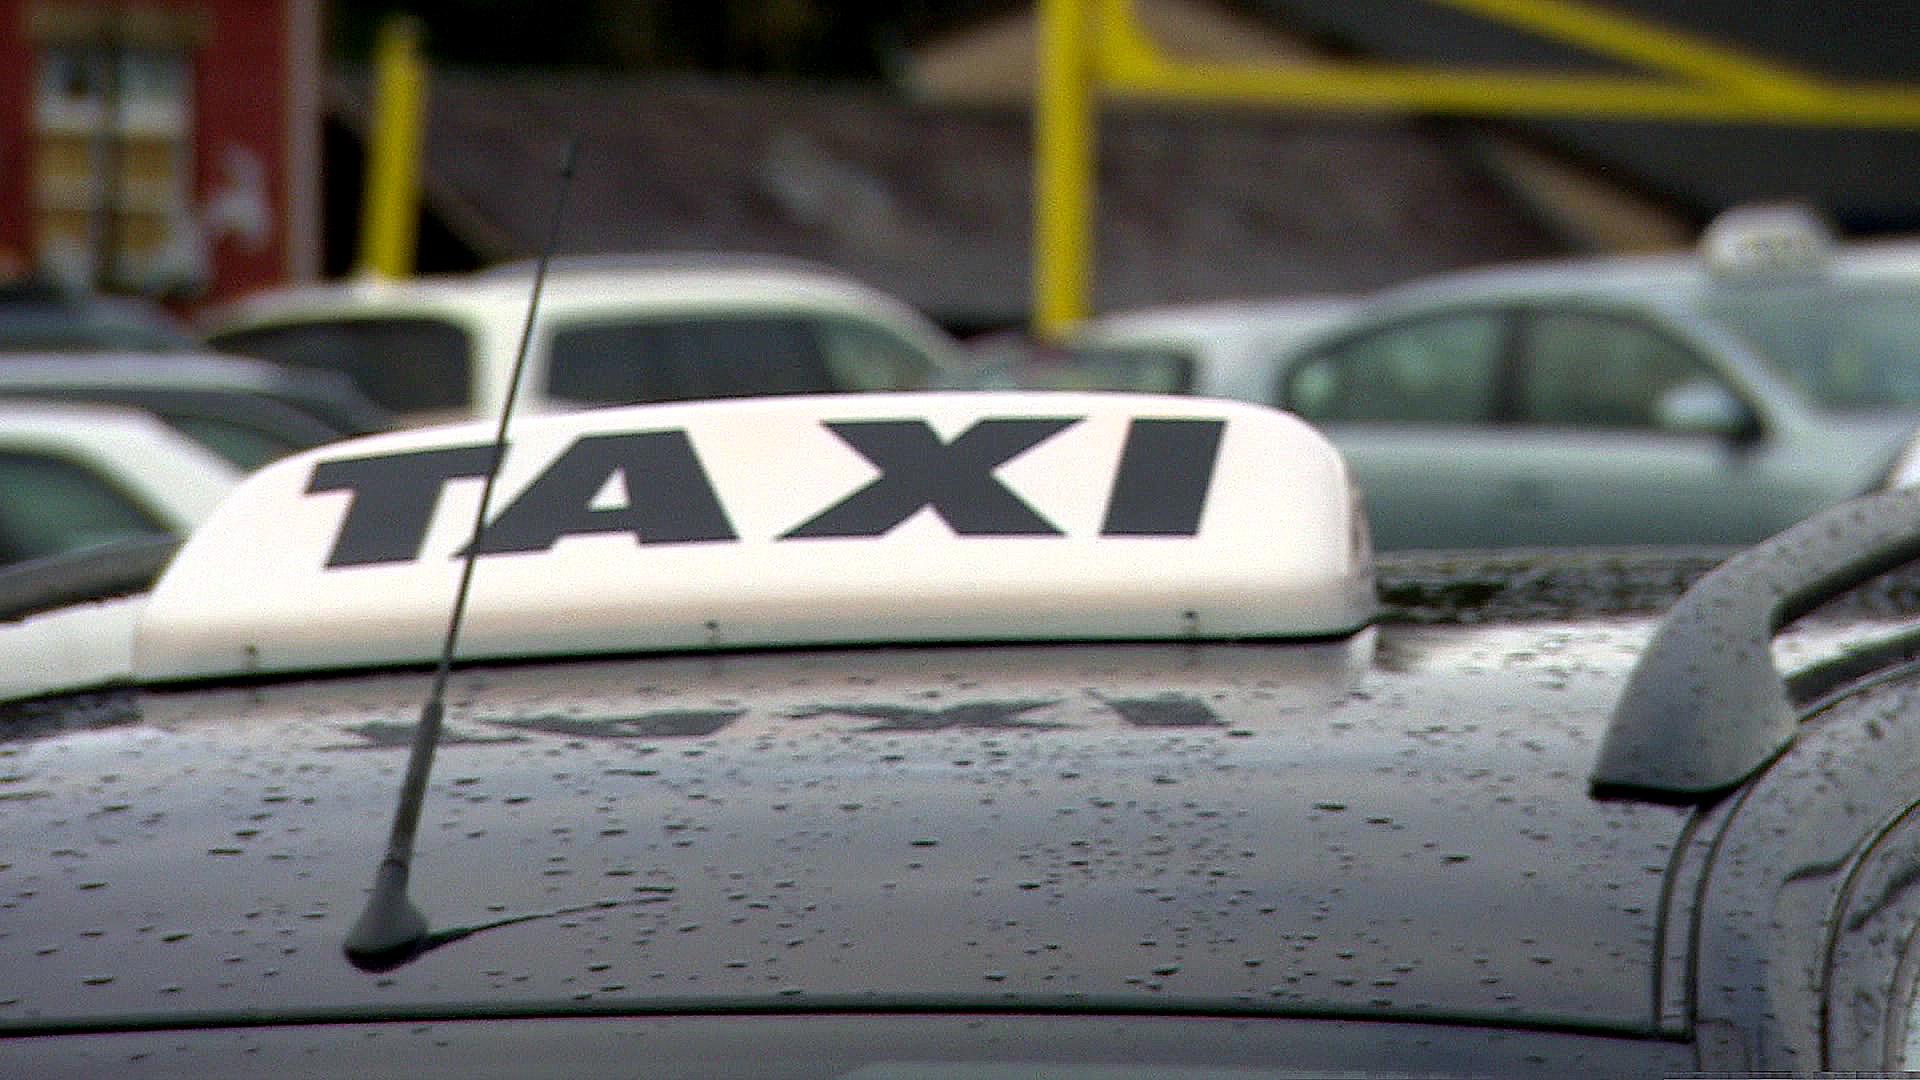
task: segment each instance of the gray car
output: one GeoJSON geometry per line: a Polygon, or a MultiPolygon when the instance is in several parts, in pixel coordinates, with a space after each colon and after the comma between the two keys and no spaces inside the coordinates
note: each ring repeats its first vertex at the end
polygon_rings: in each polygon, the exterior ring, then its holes
{"type": "Polygon", "coordinates": [[[1829,504],[1877,488],[1920,414],[1920,251],[1900,246],[1830,248],[1771,222],[1734,221],[1709,234],[1699,254],[1519,265],[1434,278],[1382,295],[1346,323],[1287,354],[1279,365],[1272,400],[1322,427],[1341,448],[1367,498],[1375,541],[1381,549],[1754,542],[1829,504]]]}

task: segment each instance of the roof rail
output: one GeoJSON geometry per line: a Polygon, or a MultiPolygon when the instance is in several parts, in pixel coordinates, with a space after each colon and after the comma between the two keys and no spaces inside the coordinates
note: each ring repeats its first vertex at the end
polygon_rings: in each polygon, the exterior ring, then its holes
{"type": "Polygon", "coordinates": [[[1691,801],[1708,799],[1744,781],[1790,744],[1797,732],[1800,714],[1772,658],[1771,639],[1780,629],[1824,603],[1888,571],[1920,557],[1920,490],[1910,489],[1860,498],[1828,509],[1731,558],[1697,582],[1672,609],[1638,662],[1615,709],[1590,781],[1596,794],[1646,795],[1691,801]]]}

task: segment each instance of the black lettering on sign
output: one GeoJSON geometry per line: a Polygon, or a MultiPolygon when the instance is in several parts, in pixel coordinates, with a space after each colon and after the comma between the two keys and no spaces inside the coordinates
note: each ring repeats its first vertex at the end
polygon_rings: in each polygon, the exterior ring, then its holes
{"type": "Polygon", "coordinates": [[[306,491],[310,494],[344,490],[351,492],[350,502],[326,564],[328,568],[411,561],[417,558],[445,483],[455,478],[484,476],[493,463],[494,445],[484,444],[317,463],[306,491]]]}
{"type": "Polygon", "coordinates": [[[1101,531],[1102,536],[1196,536],[1209,490],[1225,421],[1213,419],[1135,418],[1131,423],[1118,466],[1101,531]]]}
{"type": "Polygon", "coordinates": [[[484,529],[475,552],[482,555],[549,550],[561,536],[626,531],[642,544],[695,543],[737,539],[685,431],[672,429],[648,432],[597,435],[578,439],[484,529]],[[624,479],[626,506],[596,509],[590,504],[617,471],[624,479]]]}
{"type": "Polygon", "coordinates": [[[880,420],[827,422],[826,427],[881,470],[881,475],[865,487],[783,535],[781,539],[861,537],[883,536],[925,507],[931,507],[958,536],[1059,536],[1061,532],[1000,482],[993,470],[1075,423],[1079,418],[999,418],[981,420],[948,444],[923,420],[880,420]]]}

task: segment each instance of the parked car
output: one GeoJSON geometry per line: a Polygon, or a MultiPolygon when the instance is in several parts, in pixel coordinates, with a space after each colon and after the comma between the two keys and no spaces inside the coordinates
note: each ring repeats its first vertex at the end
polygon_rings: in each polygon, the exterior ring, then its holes
{"type": "Polygon", "coordinates": [[[70,553],[106,543],[144,536],[183,535],[215,508],[241,474],[239,469],[148,413],[130,409],[65,403],[0,401],[0,565],[70,553]]]}
{"type": "Polygon", "coordinates": [[[1035,363],[1031,385],[1068,384],[1074,388],[1186,393],[1260,402],[1268,400],[1273,381],[1275,360],[1293,344],[1338,323],[1359,304],[1359,299],[1331,295],[1163,306],[1109,314],[1086,321],[1073,330],[1058,361],[1035,363]]]}
{"type": "Polygon", "coordinates": [[[256,472],[186,543],[150,593],[0,621],[0,672],[33,671],[73,640],[125,645],[121,670],[99,665],[0,704],[0,1074],[306,1075],[922,1077],[1423,1075],[1647,1077],[1911,1068],[1920,893],[1908,887],[1920,841],[1920,679],[1910,630],[1829,597],[1920,550],[1920,492],[1883,495],[1827,513],[1710,571],[1662,617],[1683,553],[1432,558],[1400,576],[1371,560],[1346,472],[1328,442],[1288,415],[1188,397],[968,394],[710,402],[531,417],[515,431],[483,531],[475,480],[493,459],[485,424],[386,435],[302,453],[256,472]],[[448,631],[465,564],[474,566],[466,624],[448,631]],[[441,700],[425,667],[453,643],[441,700]],[[1777,622],[1818,606],[1814,621],[1773,639],[1777,622]],[[398,805],[392,830],[368,808],[398,805]]]}
{"type": "MultiPolygon", "coordinates": [[[[555,260],[541,300],[537,332],[530,344],[524,405],[530,410],[749,395],[944,387],[964,383],[965,358],[952,340],[906,304],[852,280],[794,260],[722,256],[576,257],[555,260]]],[[[414,420],[493,415],[501,406],[528,315],[533,264],[514,264],[480,274],[401,281],[369,280],[266,292],[208,314],[207,340],[223,351],[350,375],[379,405],[414,420]]]]}
{"type": "Polygon", "coordinates": [[[103,403],[145,410],[245,471],[296,451],[348,437],[392,429],[392,418],[358,391],[347,377],[331,372],[298,370],[251,359],[200,352],[152,354],[19,354],[0,359],[0,399],[37,399],[103,403]]]}
{"type": "Polygon", "coordinates": [[[1523,264],[1432,278],[1382,295],[1343,323],[1282,357],[1270,400],[1322,426],[1345,454],[1367,498],[1376,541],[1382,549],[1754,542],[1826,506],[1882,485],[1898,450],[1920,419],[1920,250],[1902,246],[1832,246],[1798,219],[1770,213],[1726,218],[1706,234],[1701,254],[1523,264]]]}
{"type": "Polygon", "coordinates": [[[177,352],[196,350],[202,346],[190,328],[160,305],[142,299],[93,293],[36,278],[0,284],[0,352],[103,351],[177,352]]]}

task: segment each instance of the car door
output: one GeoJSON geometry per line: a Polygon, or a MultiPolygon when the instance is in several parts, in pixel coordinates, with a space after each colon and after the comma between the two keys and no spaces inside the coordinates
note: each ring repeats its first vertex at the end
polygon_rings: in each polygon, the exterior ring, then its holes
{"type": "Polygon", "coordinates": [[[1507,527],[1501,519],[1518,453],[1504,431],[1496,427],[1505,388],[1512,315],[1506,308],[1486,307],[1419,315],[1364,329],[1308,352],[1282,372],[1276,395],[1278,403],[1320,427],[1340,448],[1365,499],[1374,542],[1381,549],[1506,547],[1507,527]]]}
{"type": "Polygon", "coordinates": [[[1518,455],[1502,509],[1516,542],[1529,545],[1686,544],[1737,544],[1759,540],[1770,530],[1760,510],[1767,491],[1760,449],[1766,438],[1756,411],[1700,350],[1638,312],[1562,305],[1528,307],[1519,320],[1512,438],[1518,455]],[[1687,397],[1723,404],[1721,424],[1683,415],[1687,397]]]}

